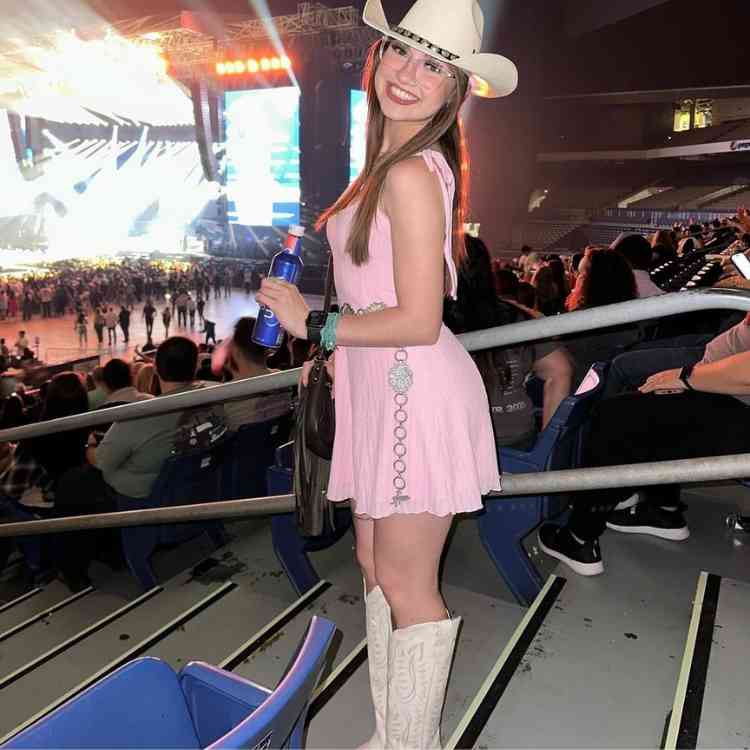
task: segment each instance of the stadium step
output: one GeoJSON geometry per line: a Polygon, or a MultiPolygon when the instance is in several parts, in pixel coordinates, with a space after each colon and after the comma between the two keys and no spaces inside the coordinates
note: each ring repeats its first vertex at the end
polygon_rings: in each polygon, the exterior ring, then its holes
{"type": "Polygon", "coordinates": [[[6,652],[0,662],[6,682],[0,693],[3,710],[0,714],[0,743],[40,716],[52,710],[73,695],[131,658],[142,655],[157,642],[179,628],[217,600],[228,594],[236,585],[230,582],[207,585],[192,581],[189,571],[166,585],[163,591],[157,590],[141,595],[133,607],[128,607],[121,602],[107,614],[118,614],[113,619],[100,612],[92,618],[88,626],[78,629],[82,638],[52,629],[53,637],[47,640],[48,648],[40,647],[39,633],[30,631],[21,635],[13,650],[24,648],[24,659],[16,657],[11,661],[6,652]],[[35,662],[42,652],[50,655],[35,667],[35,662]]]}
{"type": "Polygon", "coordinates": [[[747,666],[750,659],[750,584],[703,572],[699,577],[673,708],[670,714],[663,748],[688,748],[748,747],[750,743],[750,726],[747,709],[747,666]]]}
{"type": "MultiPolygon", "coordinates": [[[[313,703],[307,743],[309,748],[349,748],[364,741],[372,734],[374,727],[370,695],[368,665],[361,645],[365,637],[361,582],[356,592],[343,596],[339,589],[332,590],[328,599],[321,598],[315,606],[316,610],[333,620],[344,633],[344,639],[332,667],[328,682],[323,682],[313,703]]],[[[458,641],[443,719],[443,738],[450,736],[481,686],[489,664],[493,663],[525,612],[520,606],[507,603],[451,585],[444,585],[442,591],[452,614],[465,617],[458,641]]],[[[298,633],[291,627],[285,638],[238,670],[241,675],[246,667],[248,676],[258,672],[276,676],[285,665],[285,656],[298,633]]]]}

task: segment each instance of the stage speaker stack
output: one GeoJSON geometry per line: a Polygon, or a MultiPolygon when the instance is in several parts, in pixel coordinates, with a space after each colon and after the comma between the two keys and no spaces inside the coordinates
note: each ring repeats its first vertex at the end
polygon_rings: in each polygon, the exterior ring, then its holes
{"type": "Polygon", "coordinates": [[[199,79],[192,82],[191,87],[191,92],[195,122],[196,136],[205,178],[209,181],[216,183],[219,179],[219,170],[214,147],[215,142],[213,125],[216,119],[216,108],[214,107],[213,118],[208,82],[204,79],[199,79]]]}

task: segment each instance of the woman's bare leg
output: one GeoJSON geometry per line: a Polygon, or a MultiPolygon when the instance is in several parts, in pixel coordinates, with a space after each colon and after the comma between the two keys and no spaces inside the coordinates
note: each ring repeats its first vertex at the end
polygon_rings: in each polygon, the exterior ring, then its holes
{"type": "Polygon", "coordinates": [[[440,562],[447,536],[453,521],[453,516],[439,517],[424,512],[423,514],[398,514],[374,521],[374,554],[376,582],[382,589],[390,605],[396,627],[405,628],[422,623],[446,620],[446,609],[439,591],[438,576],[440,562]]]}

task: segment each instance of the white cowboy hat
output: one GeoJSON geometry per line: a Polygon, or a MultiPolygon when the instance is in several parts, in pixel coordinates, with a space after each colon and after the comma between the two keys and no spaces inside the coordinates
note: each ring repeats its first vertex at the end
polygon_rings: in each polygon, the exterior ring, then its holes
{"type": "Polygon", "coordinates": [[[458,68],[480,79],[474,87],[474,93],[487,98],[497,98],[509,95],[516,89],[518,82],[518,72],[514,63],[503,55],[480,53],[484,28],[484,15],[477,0],[417,0],[398,26],[391,27],[386,18],[381,0],[367,0],[363,15],[363,21],[386,36],[398,40],[411,47],[458,68]]]}

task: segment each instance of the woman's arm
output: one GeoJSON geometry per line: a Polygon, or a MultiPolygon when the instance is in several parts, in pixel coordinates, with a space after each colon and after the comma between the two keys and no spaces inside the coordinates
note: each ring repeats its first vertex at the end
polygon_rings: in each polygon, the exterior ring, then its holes
{"type": "Polygon", "coordinates": [[[570,358],[565,349],[559,348],[534,362],[533,368],[536,375],[544,381],[543,415],[542,430],[546,427],[562,401],[570,394],[573,369],[570,358]]]}
{"type": "MultiPolygon", "coordinates": [[[[706,364],[697,365],[689,379],[690,385],[694,390],[711,393],[730,395],[750,395],[750,352],[743,352],[706,364]]],[[[639,390],[644,393],[660,390],[686,390],[685,384],[679,379],[680,369],[675,369],[658,373],[650,377],[639,390]]]]}
{"type": "MultiPolygon", "coordinates": [[[[397,306],[362,316],[342,316],[338,324],[336,344],[344,346],[361,347],[388,347],[432,345],[438,340],[442,324],[444,280],[444,265],[443,250],[445,239],[446,219],[439,177],[431,172],[423,160],[415,158],[397,164],[389,171],[382,199],[382,206],[390,221],[392,238],[397,306]]],[[[257,297],[258,303],[268,305],[278,317],[283,327],[294,336],[306,338],[307,306],[296,288],[286,282],[266,278],[257,297]]],[[[361,273],[368,273],[365,265],[361,273]]]]}

